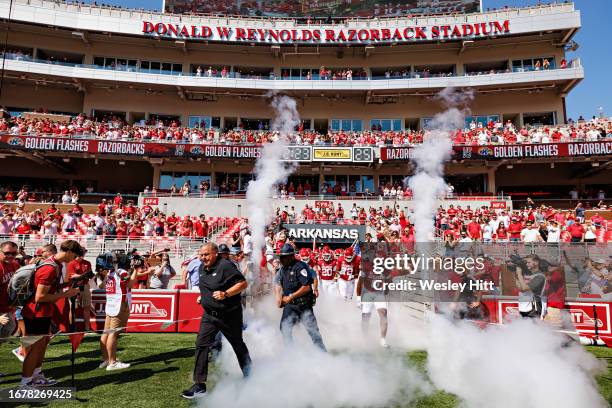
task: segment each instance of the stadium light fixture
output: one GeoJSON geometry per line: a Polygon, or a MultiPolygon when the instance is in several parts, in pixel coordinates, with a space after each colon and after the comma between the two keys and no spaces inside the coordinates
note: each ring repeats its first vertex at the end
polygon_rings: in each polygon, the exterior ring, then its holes
{"type": "Polygon", "coordinates": [[[598,162],[593,162],[591,163],[592,167],[599,167],[600,165],[600,163],[598,162]]]}
{"type": "Polygon", "coordinates": [[[125,161],[119,161],[118,164],[122,166],[125,166],[126,162],[125,164],[125,161]]]}
{"type": "Polygon", "coordinates": [[[508,169],[513,169],[513,165],[511,164],[510,164],[505,167],[508,169]]]}

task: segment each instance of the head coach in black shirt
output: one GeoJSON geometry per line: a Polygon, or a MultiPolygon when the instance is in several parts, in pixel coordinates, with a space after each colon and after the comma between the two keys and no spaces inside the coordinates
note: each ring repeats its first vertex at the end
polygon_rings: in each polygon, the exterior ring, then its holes
{"type": "Polygon", "coordinates": [[[183,392],[182,396],[189,399],[202,396],[206,393],[206,385],[209,349],[214,343],[216,335],[220,331],[230,343],[236,354],[241,368],[245,377],[248,375],[251,363],[250,355],[242,337],[243,319],[240,293],[247,288],[247,283],[244,277],[232,262],[221,258],[218,254],[218,247],[213,243],[207,243],[200,247],[198,254],[202,262],[199,273],[200,302],[204,310],[196,342],[195,365],[193,377],[194,384],[190,389],[183,392]]]}

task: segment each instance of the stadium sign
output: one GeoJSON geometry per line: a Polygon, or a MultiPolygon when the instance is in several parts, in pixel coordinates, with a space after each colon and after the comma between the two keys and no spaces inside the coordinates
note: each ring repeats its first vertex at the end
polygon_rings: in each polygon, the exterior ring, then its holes
{"type": "Polygon", "coordinates": [[[299,243],[311,243],[315,241],[318,243],[351,243],[357,240],[362,242],[365,238],[365,225],[348,225],[326,224],[283,224],[283,227],[287,228],[289,237],[299,243]]]}
{"type": "Polygon", "coordinates": [[[357,44],[402,43],[425,41],[452,40],[460,40],[492,37],[511,33],[509,20],[497,21],[493,21],[470,23],[422,26],[416,25],[398,26],[386,28],[357,28],[353,29],[341,27],[285,29],[219,26],[189,25],[160,21],[142,21],[142,34],[149,36],[177,39],[237,43],[280,44],[357,44]]]}
{"type": "MultiPolygon", "coordinates": [[[[19,150],[52,151],[56,152],[102,154],[149,157],[180,157],[226,159],[258,159],[261,155],[262,145],[197,144],[158,142],[151,141],[145,142],[114,140],[100,140],[74,137],[70,138],[62,137],[34,136],[15,136],[14,135],[0,135],[0,149],[19,150]]],[[[374,152],[372,147],[329,147],[321,148],[309,146],[288,146],[282,160],[296,162],[327,161],[335,162],[340,161],[371,163],[374,159],[374,152]]]]}
{"type": "MultiPolygon", "coordinates": [[[[612,155],[612,141],[597,141],[593,142],[566,142],[539,144],[471,146],[453,146],[453,158],[457,160],[468,160],[472,159],[491,160],[532,158],[568,157],[589,156],[612,155]]],[[[381,157],[382,161],[409,160],[413,157],[413,147],[407,146],[405,147],[385,147],[381,148],[381,157]]]]}

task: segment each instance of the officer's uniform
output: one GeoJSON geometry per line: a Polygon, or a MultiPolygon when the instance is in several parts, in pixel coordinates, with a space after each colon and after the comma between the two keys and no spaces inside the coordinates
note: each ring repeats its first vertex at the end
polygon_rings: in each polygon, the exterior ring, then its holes
{"type": "Polygon", "coordinates": [[[226,291],[236,284],[245,279],[232,262],[219,257],[213,266],[209,268],[202,264],[199,271],[200,275],[199,286],[201,294],[201,304],[204,310],[196,343],[196,359],[194,371],[194,383],[205,383],[207,376],[209,349],[214,345],[217,333],[221,332],[233,348],[244,375],[247,376],[250,368],[251,362],[248,350],[242,338],[243,320],[242,309],[239,294],[219,301],[213,298],[212,294],[216,291],[226,291]]]}
{"type": "MultiPolygon", "coordinates": [[[[298,290],[303,286],[310,286],[312,291],[305,295],[295,299],[290,303],[284,306],[283,312],[280,324],[280,329],[286,343],[290,343],[292,339],[292,329],[300,320],[304,325],[314,344],[324,351],[326,351],[313,311],[314,297],[311,286],[313,282],[308,265],[300,261],[296,261],[291,267],[281,267],[275,279],[275,284],[281,286],[283,296],[288,296],[298,290]]],[[[281,255],[293,255],[293,249],[285,246],[281,250],[281,255]]]]}

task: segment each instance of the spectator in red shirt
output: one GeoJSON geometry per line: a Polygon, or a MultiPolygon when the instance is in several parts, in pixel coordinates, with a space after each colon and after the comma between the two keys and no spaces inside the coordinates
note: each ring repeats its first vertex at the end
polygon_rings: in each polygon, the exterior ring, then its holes
{"type": "MultiPolygon", "coordinates": [[[[90,331],[91,292],[88,280],[84,280],[82,289],[76,299],[77,303],[76,308],[82,308],[84,323],[84,327],[85,331],[90,331]]],[[[66,268],[67,274],[67,281],[85,274],[92,270],[91,263],[81,256],[79,256],[67,264],[66,268]]],[[[84,255],[87,251],[84,248],[84,255]]]]}
{"type": "Polygon", "coordinates": [[[178,225],[179,219],[176,215],[174,211],[170,216],[166,217],[166,232],[168,236],[175,236],[176,234],[176,230],[178,225]]]}
{"type": "Polygon", "coordinates": [[[195,222],[193,226],[196,238],[203,238],[209,235],[208,234],[209,227],[204,214],[201,214],[199,219],[195,222]]]}
{"type": "Polygon", "coordinates": [[[139,220],[136,220],[129,229],[129,238],[138,238],[143,236],[143,233],[142,226],[139,220]]]}
{"type": "Polygon", "coordinates": [[[570,234],[571,238],[571,242],[582,242],[584,237],[585,231],[583,225],[577,222],[573,222],[567,229],[567,230],[570,234]]]}
{"type": "Polygon", "coordinates": [[[44,264],[37,269],[34,280],[35,296],[25,304],[22,310],[22,314],[27,336],[40,335],[44,336],[28,348],[22,370],[21,387],[41,385],[53,385],[54,383],[42,374],[42,365],[49,339],[51,320],[54,310],[54,305],[57,300],[76,296],[79,292],[79,288],[72,288],[62,292],[62,287],[59,283],[63,264],[71,262],[78,256],[83,256],[84,252],[80,244],[72,239],[62,242],[59,252],[46,260],[44,264]]]}
{"type": "Polygon", "coordinates": [[[98,205],[98,209],[100,214],[100,216],[106,216],[106,211],[107,203],[106,199],[102,199],[101,203],[98,205]]]}
{"type": "Polygon", "coordinates": [[[121,204],[123,203],[123,199],[120,193],[117,193],[117,194],[114,199],[114,206],[117,207],[121,204]]]}
{"type": "Polygon", "coordinates": [[[508,227],[508,231],[510,238],[510,242],[520,242],[521,238],[520,236],[523,228],[522,224],[517,218],[513,218],[509,226],[508,227]]]}
{"type": "Polygon", "coordinates": [[[32,231],[31,227],[28,223],[26,218],[22,218],[20,223],[15,229],[18,234],[19,234],[20,238],[21,239],[22,239],[24,235],[29,235],[32,231]]]}
{"type": "Polygon", "coordinates": [[[476,220],[472,218],[471,222],[467,225],[467,232],[469,237],[473,240],[480,240],[482,233],[481,227],[479,223],[475,221],[476,220]]]}

